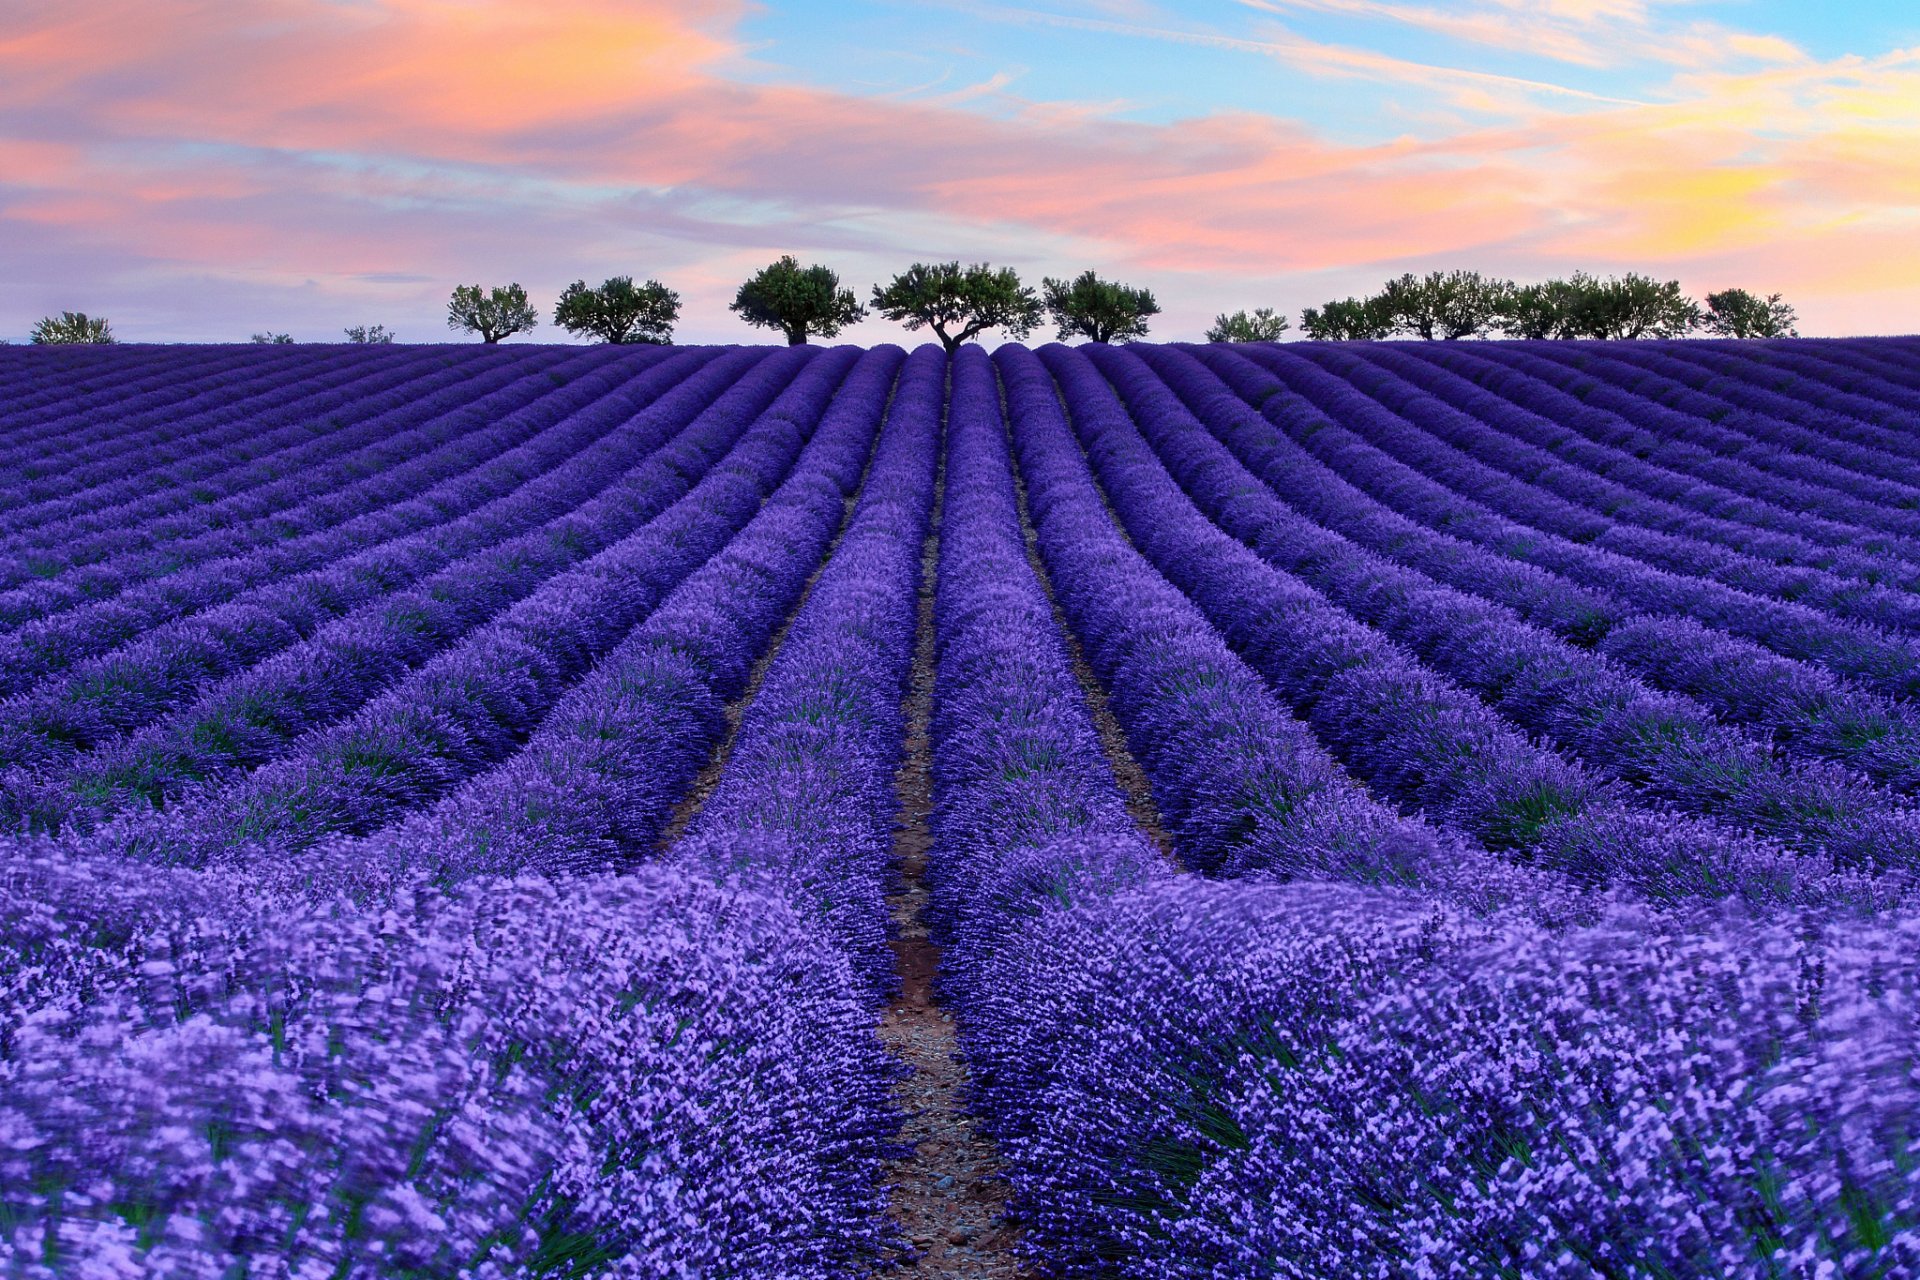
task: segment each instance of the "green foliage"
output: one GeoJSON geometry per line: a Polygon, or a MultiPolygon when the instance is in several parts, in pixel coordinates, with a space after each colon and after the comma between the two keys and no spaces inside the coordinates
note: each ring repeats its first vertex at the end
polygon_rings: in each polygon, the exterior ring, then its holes
{"type": "MultiPolygon", "coordinates": [[[[1401,334],[1429,340],[1453,340],[1497,333],[1524,339],[1613,339],[1681,337],[1701,326],[1702,309],[1673,282],[1634,273],[1602,280],[1580,271],[1567,278],[1522,285],[1467,270],[1405,275],[1389,281],[1376,295],[1333,302],[1302,313],[1304,335],[1315,340],[1375,340],[1401,334]]],[[[1755,332],[1791,332],[1792,311],[1775,296],[1765,301],[1738,291],[1728,291],[1725,324],[1747,326],[1755,332]]]]}
{"type": "Polygon", "coordinates": [[[1778,292],[1763,298],[1744,289],[1735,288],[1707,294],[1704,327],[1715,336],[1734,338],[1772,338],[1797,336],[1795,310],[1778,292]]]}
{"type": "Polygon", "coordinates": [[[949,352],[988,329],[1004,329],[1013,339],[1024,339],[1041,320],[1044,308],[1031,288],[1024,287],[1013,268],[995,269],[985,263],[964,267],[955,261],[935,264],[915,263],[883,288],[875,285],[872,297],[873,310],[884,318],[903,323],[910,331],[929,326],[949,352]]]}
{"type": "Polygon", "coordinates": [[[1387,338],[1394,332],[1395,321],[1391,311],[1376,298],[1350,299],[1329,301],[1322,308],[1308,308],[1303,311],[1301,325],[1303,335],[1311,341],[1369,341],[1387,338]]]}
{"type": "Polygon", "coordinates": [[[476,332],[487,344],[495,344],[513,334],[532,330],[538,323],[537,313],[529,302],[525,289],[517,283],[484,291],[477,285],[462,285],[454,290],[448,308],[448,328],[476,332]]]}
{"type": "Polygon", "coordinates": [[[1531,339],[1579,339],[1678,338],[1699,327],[1701,308],[1681,291],[1678,281],[1661,282],[1637,273],[1603,280],[1578,271],[1572,277],[1512,288],[1498,319],[1498,327],[1509,336],[1531,339]]]}
{"type": "Polygon", "coordinates": [[[571,283],[562,294],[554,314],[555,323],[572,333],[594,336],[610,344],[642,343],[669,344],[680,309],[680,295],[654,279],[636,287],[630,276],[612,277],[597,288],[589,288],[582,279],[571,283]]]}
{"type": "Polygon", "coordinates": [[[33,344],[46,345],[77,344],[112,344],[116,342],[107,319],[89,317],[83,313],[66,311],[57,316],[46,316],[36,323],[30,333],[30,340],[33,344]]]}
{"type": "Polygon", "coordinates": [[[1114,343],[1147,336],[1147,318],[1161,311],[1151,291],[1101,279],[1090,269],[1069,282],[1048,277],[1043,280],[1044,305],[1058,327],[1058,337],[1063,341],[1080,335],[1094,342],[1114,343]]]}
{"type": "Polygon", "coordinates": [[[864,318],[866,312],[850,289],[842,289],[837,273],[819,263],[802,268],[793,255],[785,255],[742,283],[730,308],[751,325],[782,330],[791,345],[804,344],[810,336],[834,337],[847,325],[864,318]]]}
{"type": "Polygon", "coordinates": [[[349,326],[343,330],[347,342],[357,344],[392,344],[395,340],[395,334],[382,324],[349,326]]]}
{"type": "Polygon", "coordinates": [[[1579,304],[1580,326],[1584,336],[1603,339],[1680,338],[1700,326],[1700,306],[1682,292],[1678,281],[1659,282],[1648,276],[1631,273],[1618,278],[1599,281],[1587,288],[1579,304]]]}
{"type": "Polygon", "coordinates": [[[1514,285],[1507,281],[1486,277],[1477,272],[1455,270],[1451,272],[1434,272],[1420,278],[1409,273],[1387,283],[1376,301],[1383,314],[1391,317],[1395,332],[1427,339],[1453,340],[1476,336],[1492,330],[1514,285]]]}
{"type": "Polygon", "coordinates": [[[1222,313],[1217,316],[1213,326],[1205,332],[1205,340],[1211,343],[1244,342],[1276,342],[1290,327],[1289,321],[1269,308],[1260,308],[1250,312],[1241,310],[1231,314],[1222,313]]]}
{"type": "Polygon", "coordinates": [[[287,333],[265,332],[257,332],[252,334],[250,340],[253,344],[272,345],[288,345],[293,343],[294,339],[287,333]]]}
{"type": "Polygon", "coordinates": [[[1582,336],[1582,300],[1597,283],[1584,272],[1576,272],[1574,277],[1514,287],[1509,292],[1497,324],[1499,329],[1510,337],[1529,339],[1573,339],[1582,336]]]}

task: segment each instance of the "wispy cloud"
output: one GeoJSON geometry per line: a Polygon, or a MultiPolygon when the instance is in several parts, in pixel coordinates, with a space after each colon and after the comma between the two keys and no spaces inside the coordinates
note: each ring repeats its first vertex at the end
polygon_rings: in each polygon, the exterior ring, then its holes
{"type": "Polygon", "coordinates": [[[1014,84],[1019,78],[1019,73],[1011,69],[996,73],[984,81],[936,95],[922,95],[919,99],[923,104],[946,107],[956,107],[1000,94],[1014,84]]]}
{"type": "Polygon", "coordinates": [[[1761,63],[1805,62],[1808,56],[1792,42],[1777,35],[1739,31],[1696,19],[1681,19],[1691,6],[1684,0],[1625,0],[1582,3],[1577,0],[1466,0],[1445,8],[1383,0],[1235,0],[1243,8],[1280,16],[1310,12],[1391,23],[1472,46],[1523,54],[1596,70],[1643,62],[1685,67],[1716,67],[1733,60],[1761,63]]]}
{"type": "MultiPolygon", "coordinates": [[[[1193,332],[1219,306],[1303,304],[1409,266],[1467,264],[1510,273],[1647,266],[1702,288],[1737,283],[1792,290],[1815,327],[1885,326],[1920,297],[1920,54],[1825,60],[1726,56],[1663,76],[1652,94],[1603,94],[1267,30],[1189,31],[1147,6],[975,10],[1006,21],[1183,44],[1342,79],[1374,80],[1454,109],[1421,132],[1368,144],[1335,141],[1313,121],[1228,109],[1155,124],[1129,118],[1122,103],[1041,99],[1012,68],[899,97],[739,76],[741,6],[645,0],[369,0],[350,6],[315,0],[104,0],[84,8],[25,0],[0,14],[0,275],[17,284],[0,302],[0,333],[58,306],[108,307],[131,336],[216,337],[305,316],[318,332],[376,319],[431,337],[449,284],[476,278],[520,279],[539,292],[594,272],[660,274],[687,294],[690,338],[740,337],[724,306],[740,273],[785,249],[828,257],[859,284],[918,256],[993,258],[1035,274],[1089,265],[1148,276],[1169,304],[1169,332],[1193,332]]],[[[1544,9],[1569,31],[1665,19],[1643,5],[1558,3],[1544,9]]]]}
{"type": "Polygon", "coordinates": [[[1475,91],[1482,95],[1474,103],[1493,101],[1485,95],[1543,95],[1611,105],[1632,105],[1634,100],[1536,79],[1404,59],[1374,51],[1312,40],[1274,25],[1259,35],[1233,35],[1215,31],[1085,17],[1045,9],[968,3],[967,9],[994,20],[1035,24],[1265,56],[1311,73],[1381,79],[1438,89],[1475,91]]]}

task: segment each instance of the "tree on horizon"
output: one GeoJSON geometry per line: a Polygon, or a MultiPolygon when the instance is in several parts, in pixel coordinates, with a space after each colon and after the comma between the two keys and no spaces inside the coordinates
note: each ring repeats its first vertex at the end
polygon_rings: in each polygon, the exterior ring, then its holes
{"type": "Polygon", "coordinates": [[[1147,319],[1161,311],[1151,291],[1099,278],[1091,268],[1069,282],[1049,277],[1043,280],[1044,304],[1058,327],[1058,338],[1063,341],[1078,336],[1100,343],[1114,343],[1145,337],[1148,331],[1147,319]]]}
{"type": "Polygon", "coordinates": [[[610,278],[597,288],[588,287],[583,278],[566,287],[555,308],[554,323],[571,333],[593,335],[610,344],[671,344],[673,326],[680,312],[680,295],[654,279],[636,287],[630,275],[610,278]]]}
{"type": "Polygon", "coordinates": [[[1454,340],[1481,335],[1494,327],[1514,286],[1508,281],[1487,277],[1476,271],[1455,270],[1448,272],[1434,271],[1421,278],[1408,273],[1386,283],[1377,301],[1392,320],[1395,331],[1428,340],[1454,340]]]}
{"type": "Polygon", "coordinates": [[[1003,329],[1015,340],[1025,339],[1043,317],[1043,306],[1032,289],[1023,285],[1013,268],[995,269],[985,262],[963,268],[958,260],[935,264],[915,263],[886,286],[873,286],[872,307],[881,317],[901,323],[910,331],[929,326],[948,353],[989,329],[1003,329]]]}
{"type": "Polygon", "coordinates": [[[1762,297],[1739,287],[1706,294],[1706,311],[1703,317],[1704,327],[1716,336],[1740,339],[1797,337],[1797,314],[1778,292],[1762,297]]]}
{"type": "Polygon", "coordinates": [[[106,317],[90,317],[82,312],[64,311],[60,315],[44,317],[34,325],[30,333],[30,343],[37,345],[112,345],[118,342],[106,317]]]}
{"type": "Polygon", "coordinates": [[[525,289],[516,282],[504,287],[497,286],[484,293],[480,285],[462,285],[454,290],[448,309],[448,328],[477,333],[487,345],[496,344],[514,334],[531,330],[538,325],[538,316],[530,303],[525,289]]]}
{"type": "Polygon", "coordinates": [[[1302,333],[1308,339],[1318,341],[1376,341],[1390,337],[1395,329],[1395,317],[1377,298],[1363,299],[1350,298],[1330,301],[1319,308],[1310,307],[1303,310],[1301,320],[1302,333]]]}
{"type": "Polygon", "coordinates": [[[835,337],[846,326],[862,319],[866,313],[851,290],[842,288],[837,273],[824,265],[814,264],[802,268],[793,255],[784,255],[742,283],[730,308],[751,325],[783,331],[790,345],[804,345],[810,336],[835,337]]]}
{"type": "Polygon", "coordinates": [[[1210,343],[1255,342],[1275,342],[1292,327],[1286,317],[1277,313],[1271,308],[1259,308],[1249,312],[1243,309],[1230,314],[1220,313],[1203,337],[1210,343]]]}

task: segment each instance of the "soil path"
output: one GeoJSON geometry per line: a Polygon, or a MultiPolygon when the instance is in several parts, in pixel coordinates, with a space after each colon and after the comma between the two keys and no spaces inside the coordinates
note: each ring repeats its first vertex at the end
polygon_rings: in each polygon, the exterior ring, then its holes
{"type": "Polygon", "coordinates": [[[953,1020],[934,1000],[933,982],[941,958],[919,916],[928,899],[924,876],[931,835],[928,820],[932,807],[930,728],[933,684],[933,610],[939,522],[944,503],[944,466],[936,490],[932,529],[923,554],[917,641],[907,701],[906,757],[895,779],[900,805],[893,850],[901,879],[890,900],[898,935],[893,943],[902,990],[884,1013],[879,1030],[884,1042],[913,1072],[897,1086],[897,1099],[907,1118],[901,1137],[914,1154],[895,1163],[888,1177],[894,1212],[914,1250],[900,1260],[906,1273],[943,1280],[1018,1280],[1031,1275],[1016,1256],[1017,1231],[1002,1218],[1008,1196],[995,1143],[975,1129],[965,1106],[967,1071],[960,1059],[953,1020]]]}

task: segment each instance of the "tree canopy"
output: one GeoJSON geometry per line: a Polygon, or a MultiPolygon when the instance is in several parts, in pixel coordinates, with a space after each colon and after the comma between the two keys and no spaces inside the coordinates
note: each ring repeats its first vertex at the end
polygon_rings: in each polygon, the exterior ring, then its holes
{"type": "Polygon", "coordinates": [[[1093,342],[1114,343],[1144,337],[1148,331],[1147,319],[1161,311],[1151,291],[1101,279],[1089,269],[1069,282],[1049,277],[1042,280],[1045,306],[1057,326],[1060,340],[1083,336],[1093,342]]]}
{"type": "Polygon", "coordinates": [[[1304,336],[1312,340],[1327,341],[1350,341],[1379,340],[1391,336],[1395,327],[1395,320],[1390,310],[1377,298],[1361,299],[1332,300],[1320,308],[1306,308],[1302,314],[1301,328],[1304,336]]]}
{"type": "Polygon", "coordinates": [[[1681,338],[1700,325],[1701,307],[1683,292],[1677,280],[1662,282],[1635,272],[1597,283],[1586,292],[1580,306],[1584,336],[1603,339],[1681,338]]]}
{"type": "Polygon", "coordinates": [[[1559,279],[1513,287],[1508,293],[1505,306],[1497,322],[1498,329],[1507,336],[1526,339],[1574,339],[1583,335],[1582,299],[1595,282],[1584,273],[1577,273],[1570,279],[1559,279]]]}
{"type": "Polygon", "coordinates": [[[554,313],[555,323],[569,332],[593,336],[611,344],[641,343],[670,344],[673,326],[680,312],[680,295],[654,279],[637,286],[629,276],[610,278],[597,288],[589,288],[583,280],[576,280],[563,291],[554,313]]]}
{"type": "Polygon", "coordinates": [[[820,264],[802,267],[792,255],[785,255],[742,283],[730,308],[751,325],[782,330],[791,346],[805,343],[810,336],[832,337],[867,314],[851,290],[842,288],[837,273],[820,264]]]}
{"type": "Polygon", "coordinates": [[[1703,326],[1716,336],[1731,338],[1769,338],[1797,336],[1795,309],[1784,301],[1780,292],[1762,297],[1744,289],[1733,288],[1707,294],[1703,326]]]}
{"type": "Polygon", "coordinates": [[[895,277],[886,287],[874,286],[871,303],[876,314],[903,324],[910,331],[929,326],[948,352],[990,329],[1002,329],[1013,339],[1024,339],[1041,320],[1044,308],[1032,289],[1023,285],[1013,268],[994,268],[984,263],[965,267],[956,261],[932,264],[916,263],[895,277]]]}
{"type": "Polygon", "coordinates": [[[1793,333],[1794,311],[1777,293],[1764,299],[1738,288],[1711,295],[1706,310],[1684,293],[1677,280],[1662,281],[1637,272],[1603,280],[1581,271],[1564,278],[1523,285],[1465,270],[1416,276],[1408,273],[1386,283],[1377,294],[1309,308],[1301,315],[1304,336],[1320,340],[1380,339],[1398,335],[1445,340],[1497,333],[1520,339],[1592,339],[1680,338],[1704,326],[1721,335],[1748,337],[1783,336],[1793,333]]]}
{"type": "Polygon", "coordinates": [[[109,321],[103,317],[89,317],[84,313],[64,311],[58,316],[44,317],[34,325],[30,333],[30,342],[40,345],[88,344],[114,344],[117,340],[112,334],[109,321]]]}
{"type": "Polygon", "coordinates": [[[1210,343],[1249,342],[1276,342],[1290,327],[1289,321],[1270,308],[1260,308],[1251,312],[1241,310],[1231,314],[1222,313],[1216,317],[1214,324],[1205,334],[1205,340],[1210,343]]]}
{"type": "Polygon", "coordinates": [[[395,334],[382,324],[358,325],[346,327],[343,332],[348,343],[359,344],[390,344],[396,341],[395,334]]]}
{"type": "Polygon", "coordinates": [[[1434,272],[1420,278],[1409,273],[1388,282],[1378,297],[1383,313],[1390,317],[1394,332],[1429,340],[1454,340],[1479,335],[1492,329],[1513,286],[1508,282],[1483,276],[1478,272],[1457,270],[1449,272],[1434,272]]]}
{"type": "Polygon", "coordinates": [[[268,331],[253,333],[250,339],[251,343],[265,345],[284,345],[293,344],[294,340],[289,333],[268,331]]]}
{"type": "Polygon", "coordinates": [[[506,337],[535,328],[538,323],[537,313],[529,302],[525,289],[517,283],[485,291],[478,285],[462,285],[454,290],[448,308],[448,328],[475,332],[488,344],[496,344],[506,337]]]}

